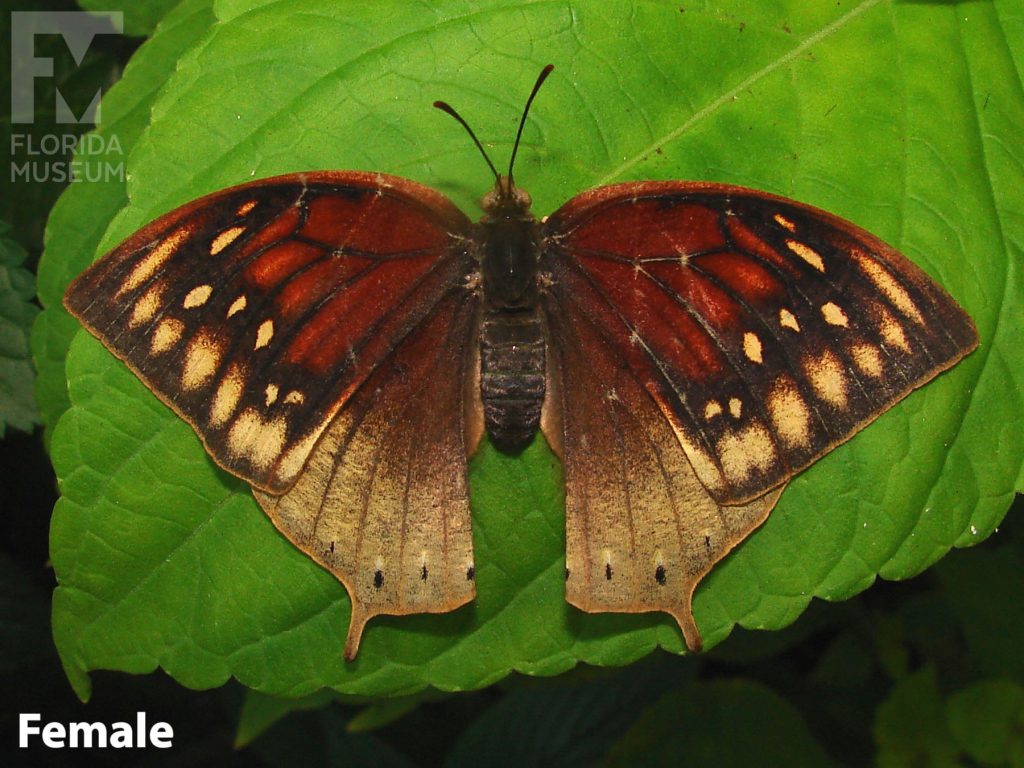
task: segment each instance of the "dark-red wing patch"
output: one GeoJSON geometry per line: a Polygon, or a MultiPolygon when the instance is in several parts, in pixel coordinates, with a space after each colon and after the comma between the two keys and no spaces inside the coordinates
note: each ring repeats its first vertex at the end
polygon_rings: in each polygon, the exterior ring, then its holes
{"type": "Polygon", "coordinates": [[[764,494],[849,437],[887,407],[958,360],[978,343],[973,324],[951,298],[906,258],[869,233],[831,214],[788,200],[741,188],[686,182],[647,182],[594,189],[573,199],[545,221],[543,269],[555,300],[572,301],[599,330],[670,422],[698,478],[720,503],[738,504],[764,494]]]}
{"type": "Polygon", "coordinates": [[[152,389],[194,427],[219,465],[265,491],[279,493],[290,487],[330,420],[393,347],[452,290],[460,290],[473,262],[463,239],[470,222],[442,195],[412,182],[380,174],[327,172],[279,177],[225,190],[177,209],[148,225],[80,276],[67,291],[65,305],[152,389]]]}

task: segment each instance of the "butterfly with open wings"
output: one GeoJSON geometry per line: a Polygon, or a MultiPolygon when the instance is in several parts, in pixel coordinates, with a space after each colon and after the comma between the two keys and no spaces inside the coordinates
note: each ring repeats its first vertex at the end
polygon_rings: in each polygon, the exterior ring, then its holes
{"type": "MultiPolygon", "coordinates": [[[[345,656],[354,659],[365,624],[374,615],[450,611],[474,598],[475,579],[466,464],[485,432],[502,451],[518,452],[540,429],[564,464],[566,496],[566,597],[583,611],[665,611],[675,618],[691,651],[702,645],[691,607],[693,590],[713,566],[768,517],[786,481],[977,346],[975,326],[947,293],[895,249],[849,222],[805,204],[750,189],[704,182],[654,181],[619,184],[586,191],[540,222],[511,173],[499,174],[471,130],[450,106],[436,103],[467,128],[497,179],[476,225],[442,194],[403,178],[367,172],[310,172],[270,178],[216,192],[172,211],[139,230],[79,276],[66,292],[65,306],[197,433],[215,462],[251,485],[256,499],[285,537],[343,582],[353,602],[345,656]]],[[[518,148],[529,107],[552,67],[547,66],[527,100],[514,147],[518,148]]]]}

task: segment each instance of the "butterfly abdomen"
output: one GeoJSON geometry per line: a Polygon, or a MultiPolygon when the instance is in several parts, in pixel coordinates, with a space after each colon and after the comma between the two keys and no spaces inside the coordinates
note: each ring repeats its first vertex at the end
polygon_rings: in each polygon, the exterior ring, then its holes
{"type": "Polygon", "coordinates": [[[481,328],[480,346],[481,378],[481,395],[487,432],[494,443],[500,450],[511,451],[522,449],[531,440],[539,425],[541,408],[545,391],[545,348],[544,331],[539,307],[521,310],[493,309],[485,311],[481,328]]]}
{"type": "Polygon", "coordinates": [[[529,196],[513,186],[510,177],[499,177],[495,190],[483,202],[485,213],[479,224],[480,266],[484,310],[480,334],[480,384],[485,426],[491,440],[499,450],[513,452],[524,449],[538,429],[545,390],[545,333],[540,307],[538,279],[539,233],[537,221],[529,211],[529,196]]]}

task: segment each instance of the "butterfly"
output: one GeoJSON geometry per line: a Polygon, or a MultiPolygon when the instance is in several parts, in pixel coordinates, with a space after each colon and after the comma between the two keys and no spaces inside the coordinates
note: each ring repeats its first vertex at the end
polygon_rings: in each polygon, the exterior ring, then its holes
{"type": "Polygon", "coordinates": [[[530,196],[513,182],[513,164],[530,106],[552,68],[539,75],[522,114],[507,174],[500,174],[467,123],[447,103],[434,103],[464,125],[496,178],[475,224],[445,196],[416,182],[380,173],[331,171],[289,174],[225,189],[177,208],[142,228],[82,273],[66,291],[65,306],[196,432],[216,464],[250,484],[256,499],[281,533],[343,583],[353,604],[344,655],[354,659],[367,621],[375,615],[451,611],[476,595],[466,461],[486,434],[499,449],[515,453],[542,432],[565,467],[566,598],[583,611],[666,612],[674,616],[691,651],[702,647],[691,606],[694,589],[711,568],[767,518],[788,480],[978,345],[975,326],[947,293],[898,251],[848,221],[810,206],[756,190],[708,182],[640,181],[595,188],[573,198],[541,222],[530,212],[530,196]]]}

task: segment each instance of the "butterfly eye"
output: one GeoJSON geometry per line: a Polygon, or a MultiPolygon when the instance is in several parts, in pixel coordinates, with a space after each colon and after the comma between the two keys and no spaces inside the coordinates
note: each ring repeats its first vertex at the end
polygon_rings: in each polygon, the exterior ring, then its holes
{"type": "Polygon", "coordinates": [[[488,212],[496,210],[499,206],[502,199],[501,192],[497,189],[492,189],[482,197],[480,205],[481,209],[488,212]]]}

